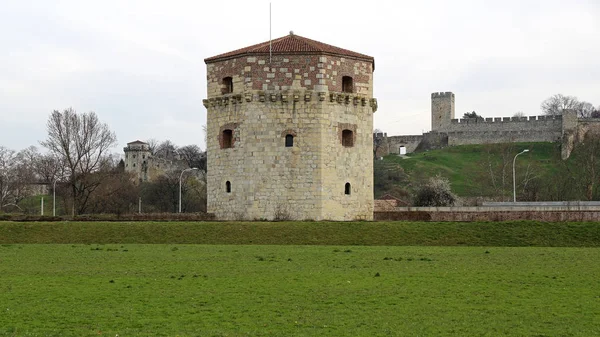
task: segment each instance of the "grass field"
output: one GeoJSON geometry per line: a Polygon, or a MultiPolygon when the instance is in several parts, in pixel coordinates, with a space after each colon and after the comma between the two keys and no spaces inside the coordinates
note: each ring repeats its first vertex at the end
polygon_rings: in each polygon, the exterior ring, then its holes
{"type": "Polygon", "coordinates": [[[550,223],[528,222],[485,223],[358,222],[347,223],[325,222],[168,222],[67,222],[33,223],[0,222],[0,336],[538,336],[600,336],[600,263],[600,226],[596,223],[550,223]]]}
{"type": "Polygon", "coordinates": [[[433,247],[226,245],[53,244],[0,245],[0,335],[13,336],[365,336],[600,336],[600,286],[600,250],[596,248],[565,248],[433,247]]]}

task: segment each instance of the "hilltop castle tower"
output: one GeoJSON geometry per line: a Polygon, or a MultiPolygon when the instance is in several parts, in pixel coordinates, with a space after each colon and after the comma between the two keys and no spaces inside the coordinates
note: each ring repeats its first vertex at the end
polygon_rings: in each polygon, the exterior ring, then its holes
{"type": "Polygon", "coordinates": [[[295,35],[291,33],[284,37],[266,42],[205,59],[207,65],[208,97],[202,101],[207,110],[207,179],[208,211],[225,220],[256,219],[371,220],[373,216],[373,114],[377,108],[377,101],[373,97],[374,58],[295,35]]]}
{"type": "Polygon", "coordinates": [[[439,131],[444,129],[451,124],[451,120],[455,118],[455,97],[454,93],[450,92],[437,92],[431,94],[432,127],[432,131],[439,131]]]}
{"type": "Polygon", "coordinates": [[[138,140],[126,144],[128,145],[123,149],[125,153],[125,171],[132,173],[136,176],[137,180],[141,182],[145,182],[149,180],[148,167],[148,162],[151,156],[151,152],[149,146],[149,144],[138,140]]]}

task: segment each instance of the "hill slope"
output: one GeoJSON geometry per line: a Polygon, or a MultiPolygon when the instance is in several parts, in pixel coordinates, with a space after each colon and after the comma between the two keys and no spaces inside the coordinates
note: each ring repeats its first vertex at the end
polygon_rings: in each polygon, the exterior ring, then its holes
{"type": "Polygon", "coordinates": [[[388,155],[383,160],[375,162],[375,198],[387,193],[401,197],[407,197],[421,184],[431,177],[438,175],[449,179],[453,192],[462,197],[492,197],[498,199],[506,199],[512,196],[512,166],[515,155],[525,149],[530,151],[521,155],[516,161],[516,167],[518,189],[524,190],[526,185],[530,186],[536,181],[555,174],[558,168],[565,165],[560,158],[560,145],[553,143],[513,143],[505,144],[469,145],[451,147],[425,152],[409,154],[408,156],[388,155]]]}

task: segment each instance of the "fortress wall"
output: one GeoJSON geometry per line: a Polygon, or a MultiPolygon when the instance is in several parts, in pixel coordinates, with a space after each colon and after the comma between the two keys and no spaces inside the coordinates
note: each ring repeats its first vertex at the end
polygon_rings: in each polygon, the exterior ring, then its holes
{"type": "Polygon", "coordinates": [[[492,131],[525,131],[530,130],[554,132],[553,131],[562,131],[562,119],[560,115],[553,118],[546,116],[532,116],[530,117],[499,117],[480,119],[453,119],[450,124],[444,127],[441,131],[445,132],[492,131]]]}
{"type": "Polygon", "coordinates": [[[387,138],[388,148],[388,153],[392,153],[399,154],[400,146],[404,146],[406,150],[406,153],[413,153],[422,141],[424,137],[423,135],[408,135],[406,136],[393,136],[387,138]]]}
{"type": "Polygon", "coordinates": [[[560,140],[562,135],[561,131],[529,130],[524,130],[520,131],[479,131],[457,132],[448,132],[448,146],[474,144],[508,143],[517,142],[555,142],[560,140]]]}
{"type": "Polygon", "coordinates": [[[530,117],[503,117],[480,119],[470,119],[452,120],[451,124],[445,127],[443,131],[448,134],[448,145],[482,144],[491,143],[530,142],[552,142],[559,141],[562,136],[562,118],[558,116],[554,118],[546,116],[534,116],[530,117]]]}

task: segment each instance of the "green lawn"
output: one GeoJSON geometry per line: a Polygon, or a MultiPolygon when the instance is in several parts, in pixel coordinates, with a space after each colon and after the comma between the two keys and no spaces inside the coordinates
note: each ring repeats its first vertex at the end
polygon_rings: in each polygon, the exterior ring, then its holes
{"type": "Polygon", "coordinates": [[[600,336],[600,286],[600,248],[468,247],[332,246],[263,245],[85,244],[2,244],[0,251],[0,335],[13,336],[366,336],[600,336]]]}

